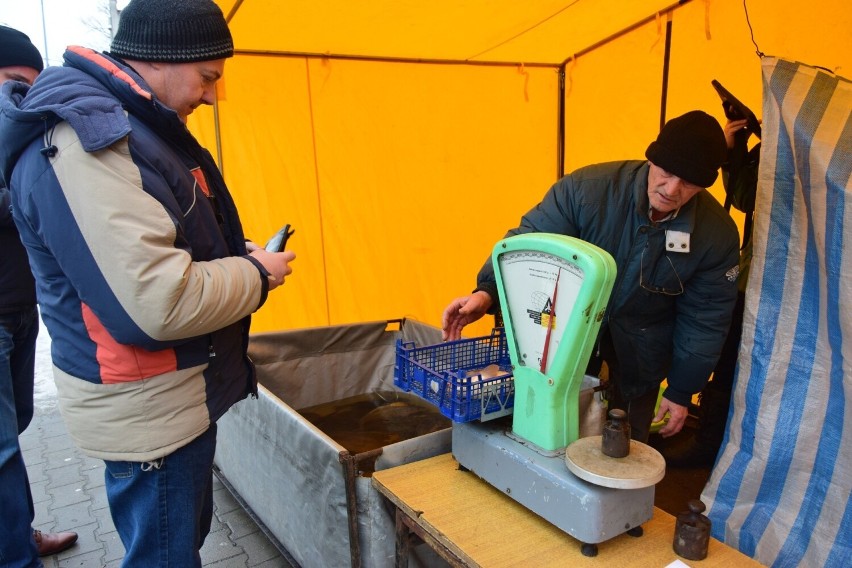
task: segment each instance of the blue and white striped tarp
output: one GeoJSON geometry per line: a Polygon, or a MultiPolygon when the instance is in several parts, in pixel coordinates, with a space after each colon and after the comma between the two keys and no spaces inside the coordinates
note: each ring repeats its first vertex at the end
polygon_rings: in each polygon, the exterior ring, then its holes
{"type": "Polygon", "coordinates": [[[738,371],[725,441],[702,497],[713,525],[713,536],[768,566],[852,567],[852,348],[852,222],[846,223],[846,205],[852,195],[852,82],[821,69],[775,58],[763,58],[763,130],[754,231],[754,254],[748,288],[738,371]]]}

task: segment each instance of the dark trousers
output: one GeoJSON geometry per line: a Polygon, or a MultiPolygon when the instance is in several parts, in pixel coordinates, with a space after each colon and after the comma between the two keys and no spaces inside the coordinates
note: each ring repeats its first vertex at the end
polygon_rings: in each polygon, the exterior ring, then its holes
{"type": "Polygon", "coordinates": [[[622,369],[614,350],[609,332],[605,331],[601,335],[599,341],[587,367],[586,374],[593,376],[598,376],[607,381],[607,387],[606,394],[608,402],[608,410],[621,409],[627,413],[631,431],[631,438],[640,442],[647,443],[659,393],[659,387],[661,380],[639,396],[628,399],[623,394],[622,387],[624,376],[622,369]],[[606,365],[606,372],[602,373],[604,361],[606,365]]]}
{"type": "Polygon", "coordinates": [[[28,426],[33,416],[34,363],[39,322],[37,308],[33,307],[16,312],[0,314],[0,502],[4,519],[0,523],[0,567],[25,567],[40,566],[31,526],[34,516],[34,507],[27,473],[18,437],[28,426]]]}

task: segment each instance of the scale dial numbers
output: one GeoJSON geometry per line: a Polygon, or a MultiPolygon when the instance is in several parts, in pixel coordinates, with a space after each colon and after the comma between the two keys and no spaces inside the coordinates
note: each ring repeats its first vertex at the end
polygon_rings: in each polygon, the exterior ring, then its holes
{"type": "Polygon", "coordinates": [[[582,285],[584,276],[580,268],[567,260],[542,251],[528,250],[518,250],[501,254],[498,258],[505,296],[504,317],[511,318],[517,348],[519,364],[537,369],[544,374],[550,368],[582,285]]]}

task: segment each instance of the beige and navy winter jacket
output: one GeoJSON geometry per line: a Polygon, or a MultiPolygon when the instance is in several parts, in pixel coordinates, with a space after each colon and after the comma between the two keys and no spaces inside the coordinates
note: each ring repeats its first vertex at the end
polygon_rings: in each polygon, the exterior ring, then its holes
{"type": "Polygon", "coordinates": [[[201,434],[237,401],[256,390],[254,369],[246,354],[250,315],[265,301],[268,283],[264,269],[246,254],[244,236],[234,203],[210,154],[200,146],[174,112],[161,104],[133,69],[112,58],[85,48],[68,48],[64,66],[47,68],[28,92],[23,84],[5,83],[0,100],[0,168],[11,189],[14,217],[36,278],[38,301],[52,340],[52,355],[61,413],[76,444],[89,455],[108,460],[148,461],[167,455],[201,434]]]}

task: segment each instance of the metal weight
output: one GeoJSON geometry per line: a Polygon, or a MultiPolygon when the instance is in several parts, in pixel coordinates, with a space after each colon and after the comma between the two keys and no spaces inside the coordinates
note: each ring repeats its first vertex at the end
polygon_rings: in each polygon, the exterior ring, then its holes
{"type": "Polygon", "coordinates": [[[608,419],[604,425],[602,433],[602,444],[601,451],[604,455],[615,458],[623,458],[630,454],[630,426],[627,420],[627,415],[625,411],[621,409],[613,409],[608,412],[608,419]]]}
{"type": "Polygon", "coordinates": [[[695,499],[688,502],[689,510],[678,514],[676,519],[673,546],[674,552],[680,556],[689,560],[702,560],[707,557],[711,530],[711,522],[709,518],[702,514],[705,510],[705,504],[699,500],[695,499]]]}

